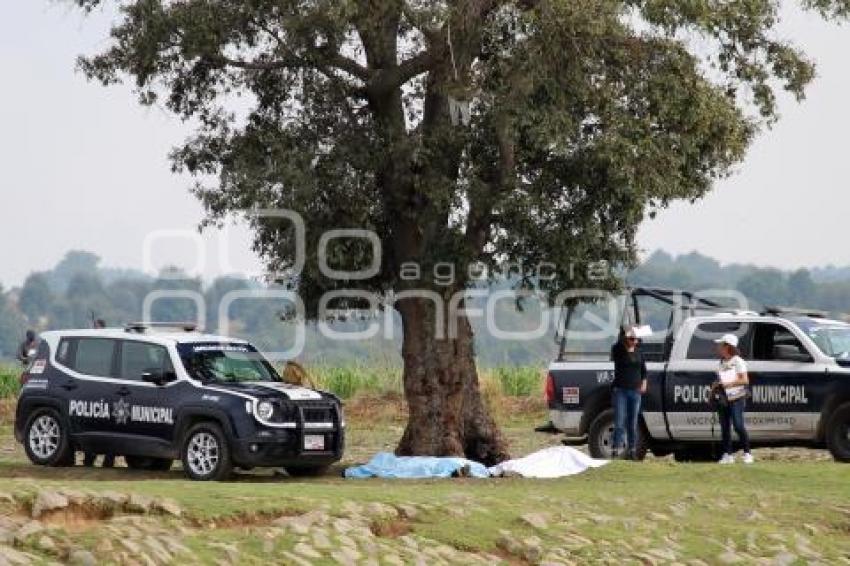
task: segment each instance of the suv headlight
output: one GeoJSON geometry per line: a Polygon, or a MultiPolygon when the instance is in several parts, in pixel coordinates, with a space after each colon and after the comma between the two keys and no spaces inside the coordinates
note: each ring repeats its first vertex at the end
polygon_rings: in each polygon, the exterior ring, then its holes
{"type": "Polygon", "coordinates": [[[257,406],[257,416],[262,420],[267,421],[271,420],[274,413],[274,407],[272,403],[268,401],[261,401],[257,406]]]}

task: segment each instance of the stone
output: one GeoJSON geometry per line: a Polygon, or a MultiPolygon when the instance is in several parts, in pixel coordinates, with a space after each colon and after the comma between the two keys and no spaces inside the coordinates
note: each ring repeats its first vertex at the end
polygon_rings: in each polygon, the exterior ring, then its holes
{"type": "Polygon", "coordinates": [[[367,512],[371,517],[386,518],[394,518],[399,514],[395,507],[379,502],[372,502],[367,505],[367,512]]]}
{"type": "Polygon", "coordinates": [[[311,532],[313,544],[316,548],[325,549],[329,549],[333,546],[326,532],[322,529],[315,529],[311,532]]]}
{"type": "Polygon", "coordinates": [[[154,502],[152,498],[143,495],[132,493],[129,497],[126,506],[127,511],[135,513],[143,513],[141,514],[149,513],[153,506],[154,502]]]}
{"type": "Polygon", "coordinates": [[[68,563],[72,566],[96,566],[98,562],[94,555],[89,551],[82,549],[78,549],[70,552],[68,559],[68,563]]]}
{"type": "Polygon", "coordinates": [[[541,513],[525,513],[520,518],[522,522],[537,529],[543,530],[547,529],[548,525],[548,520],[547,516],[541,513]]]}
{"type": "Polygon", "coordinates": [[[30,556],[5,545],[0,545],[0,564],[25,565],[31,564],[33,561],[30,556]]]}
{"type": "Polygon", "coordinates": [[[273,525],[290,529],[297,534],[304,535],[308,534],[313,526],[317,524],[323,524],[328,521],[329,517],[326,512],[319,510],[315,510],[300,515],[281,517],[272,522],[273,525]]]}
{"type": "Polygon", "coordinates": [[[417,508],[413,505],[409,504],[401,504],[396,507],[400,515],[408,519],[413,520],[418,516],[419,512],[417,508]]]}
{"type": "Polygon", "coordinates": [[[798,558],[797,556],[793,554],[786,551],[782,551],[775,556],[771,562],[775,566],[790,566],[796,562],[798,558]]]}
{"type": "Polygon", "coordinates": [[[284,563],[290,564],[294,564],[298,566],[312,566],[312,563],[297,555],[291,552],[287,551],[283,551],[283,555],[288,559],[284,563]]]}
{"type": "Polygon", "coordinates": [[[99,502],[108,508],[117,509],[123,508],[123,505],[127,502],[129,498],[126,494],[110,490],[108,491],[101,492],[98,497],[99,502]]]}
{"type": "Polygon", "coordinates": [[[51,538],[46,535],[39,536],[37,543],[37,547],[41,550],[47,552],[53,552],[56,548],[56,544],[51,538]]]}
{"type": "Polygon", "coordinates": [[[726,564],[733,564],[740,563],[744,561],[743,557],[731,550],[726,550],[717,557],[719,563],[726,564]]]}
{"type": "Polygon", "coordinates": [[[294,552],[302,556],[309,558],[317,559],[323,556],[311,546],[309,544],[302,542],[298,542],[293,548],[294,552]]]}
{"type": "Polygon", "coordinates": [[[355,526],[350,520],[342,518],[337,518],[332,521],[332,527],[339,533],[345,534],[353,530],[355,526]]]}
{"type": "Polygon", "coordinates": [[[178,518],[182,516],[183,510],[181,506],[171,499],[159,499],[154,502],[153,508],[167,515],[170,515],[178,518]]]}
{"type": "Polygon", "coordinates": [[[677,554],[671,549],[667,548],[654,548],[647,551],[647,553],[660,559],[666,561],[676,561],[678,558],[677,554]]]}
{"type": "Polygon", "coordinates": [[[41,490],[37,494],[32,506],[31,512],[31,516],[37,519],[47,512],[67,508],[69,504],[68,498],[61,493],[49,490],[41,490]]]}
{"type": "Polygon", "coordinates": [[[38,521],[33,520],[28,522],[18,529],[14,536],[15,540],[19,541],[23,541],[31,536],[36,534],[44,530],[44,526],[38,521]]]}

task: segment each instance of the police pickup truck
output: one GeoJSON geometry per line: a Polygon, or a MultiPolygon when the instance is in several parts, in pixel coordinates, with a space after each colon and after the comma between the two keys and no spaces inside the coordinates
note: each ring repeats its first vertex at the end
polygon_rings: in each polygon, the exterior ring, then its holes
{"type": "MultiPolygon", "coordinates": [[[[785,445],[827,447],[837,461],[850,462],[850,324],[825,318],[821,313],[771,309],[761,313],[749,311],[728,311],[709,301],[700,301],[685,292],[656,289],[634,289],[619,299],[623,324],[644,324],[653,318],[652,329],[663,328],[645,339],[641,345],[648,367],[648,391],[643,397],[638,458],[642,458],[648,450],[659,456],[673,453],[678,461],[713,459],[720,432],[709,398],[710,384],[716,380],[718,361],[714,339],[732,332],[739,337],[741,354],[748,364],[751,394],[747,402],[746,422],[753,446],[785,445]]],[[[559,358],[550,365],[546,383],[546,393],[552,424],[577,443],[586,440],[593,457],[610,458],[613,427],[610,384],[613,380],[613,363],[609,361],[610,348],[617,335],[605,336],[588,328],[588,309],[574,306],[568,308],[559,338],[561,345],[559,358]]]]}
{"type": "Polygon", "coordinates": [[[282,381],[271,364],[247,341],[198,333],[193,327],[139,323],[120,329],[44,332],[37,354],[26,370],[16,410],[15,435],[34,464],[52,466],[74,465],[76,451],[123,456],[129,468],[167,470],[179,459],[187,476],[194,480],[223,480],[236,468],[285,467],[290,475],[316,474],[341,457],[344,445],[344,421],[340,401],[331,394],[289,385],[282,381]]]}

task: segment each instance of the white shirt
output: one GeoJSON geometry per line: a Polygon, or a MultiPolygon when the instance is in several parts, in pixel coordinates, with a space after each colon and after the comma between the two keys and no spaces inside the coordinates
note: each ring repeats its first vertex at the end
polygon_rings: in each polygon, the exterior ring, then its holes
{"type": "MultiPolygon", "coordinates": [[[[727,360],[721,360],[718,375],[721,383],[725,384],[733,382],[737,380],[739,375],[747,372],[747,367],[746,363],[741,357],[736,355],[727,360]]],[[[745,386],[735,386],[730,388],[726,388],[727,397],[730,401],[738,399],[744,396],[746,392],[745,386]]]]}

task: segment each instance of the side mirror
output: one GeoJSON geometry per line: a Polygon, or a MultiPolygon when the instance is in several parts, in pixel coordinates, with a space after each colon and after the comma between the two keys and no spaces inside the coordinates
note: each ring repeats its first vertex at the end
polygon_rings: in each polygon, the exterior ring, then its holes
{"type": "Polygon", "coordinates": [[[810,354],[800,350],[796,345],[778,345],[773,348],[773,359],[777,361],[785,361],[805,363],[809,363],[814,361],[810,354]]]}
{"type": "Polygon", "coordinates": [[[159,370],[149,370],[141,374],[142,381],[155,384],[161,386],[166,384],[174,379],[174,374],[170,372],[166,372],[159,370]]]}

